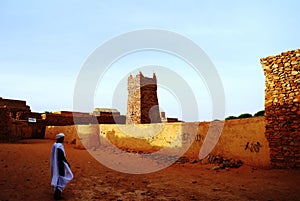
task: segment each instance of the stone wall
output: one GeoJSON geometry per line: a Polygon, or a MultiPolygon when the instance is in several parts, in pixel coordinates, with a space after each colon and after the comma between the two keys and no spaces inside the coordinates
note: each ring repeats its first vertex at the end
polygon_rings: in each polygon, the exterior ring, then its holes
{"type": "Polygon", "coordinates": [[[16,118],[17,111],[18,112],[31,112],[30,109],[30,107],[26,105],[26,101],[21,100],[5,99],[4,99],[0,97],[0,107],[7,107],[9,110],[11,117],[16,118]]]}
{"type": "Polygon", "coordinates": [[[270,143],[270,153],[272,166],[280,168],[289,168],[300,167],[300,49],[288,51],[275,56],[269,56],[260,60],[266,78],[265,82],[266,86],[265,91],[265,110],[266,130],[265,134],[270,143]]]}
{"type": "Polygon", "coordinates": [[[116,124],[114,123],[121,124],[125,124],[126,118],[124,115],[113,115],[95,116],[87,114],[85,115],[81,114],[79,115],[75,113],[73,118],[73,115],[63,115],[56,113],[51,113],[47,114],[43,114],[42,117],[45,121],[46,126],[64,126],[78,124],[98,124],[96,123],[103,124],[116,124]]]}
{"type": "Polygon", "coordinates": [[[5,107],[0,108],[0,141],[3,142],[13,142],[17,141],[21,139],[34,138],[40,138],[40,139],[44,138],[45,129],[45,125],[43,120],[39,119],[38,118],[36,122],[28,122],[28,118],[24,120],[18,119],[18,120],[11,117],[11,113],[9,109],[5,107]]]}
{"type": "Polygon", "coordinates": [[[31,112],[30,107],[26,105],[26,101],[18,100],[6,99],[0,98],[0,141],[5,142],[12,142],[17,141],[21,139],[32,138],[44,138],[45,126],[45,121],[42,120],[40,113],[35,113],[31,112]],[[31,118],[35,118],[37,122],[29,122],[28,119],[31,118]]]}
{"type": "MultiPolygon", "coordinates": [[[[183,155],[191,160],[190,161],[199,159],[199,153],[207,134],[208,130],[211,125],[211,122],[196,122],[194,123],[177,123],[155,124],[125,125],[121,126],[117,125],[100,125],[100,135],[102,140],[102,144],[108,141],[117,147],[124,150],[132,150],[145,153],[154,152],[167,148],[170,154],[180,153],[189,146],[183,155]],[[140,135],[134,133],[137,128],[144,130],[140,135]],[[156,134],[155,136],[149,131],[153,130],[156,134]],[[195,126],[197,127],[196,133],[193,133],[195,126]],[[150,126],[153,128],[149,130],[146,128],[150,126]],[[130,137],[123,132],[130,133],[130,137]]],[[[250,118],[230,120],[225,121],[223,130],[218,142],[210,154],[217,155],[224,157],[242,160],[243,163],[254,166],[261,167],[270,167],[270,159],[269,144],[264,134],[265,130],[265,126],[264,117],[257,117],[255,118],[250,118]]]]}
{"type": "Polygon", "coordinates": [[[0,98],[0,106],[6,106],[12,108],[19,108],[25,110],[30,110],[29,106],[26,105],[26,101],[21,100],[7,99],[3,99],[1,96],[0,98]]]}
{"type": "Polygon", "coordinates": [[[131,74],[128,78],[128,83],[127,87],[128,91],[127,109],[126,122],[128,124],[140,124],[141,122],[141,112],[140,107],[141,103],[140,96],[140,74],[139,74],[135,76],[137,77],[133,77],[131,74]]]}
{"type": "Polygon", "coordinates": [[[1,107],[0,105],[0,141],[9,141],[11,134],[10,132],[12,124],[12,118],[10,117],[9,110],[5,107],[1,107]]]}
{"type": "Polygon", "coordinates": [[[31,112],[17,112],[16,115],[16,120],[28,120],[29,118],[33,118],[41,120],[42,118],[42,117],[41,113],[31,112]]]}
{"type": "MultiPolygon", "coordinates": [[[[55,126],[46,128],[46,138],[55,139],[55,135],[60,132],[65,132],[67,142],[72,143],[75,141],[77,147],[81,148],[77,133],[78,130],[83,135],[87,136],[91,134],[92,143],[87,144],[99,145],[99,144],[106,146],[111,143],[115,146],[122,150],[146,153],[152,153],[164,149],[170,151],[163,153],[173,155],[179,153],[184,149],[184,156],[188,157],[191,161],[197,159],[201,148],[203,144],[210,126],[210,122],[196,122],[194,123],[177,123],[155,124],[140,124],[126,125],[106,124],[96,125],[99,129],[92,125],[78,125],[76,131],[74,126],[55,126]],[[97,135],[100,135],[99,143],[95,140],[97,135]],[[191,146],[188,147],[184,146],[187,144],[191,146]],[[193,133],[196,127],[196,133],[193,133]]],[[[265,135],[265,122],[264,117],[255,117],[257,118],[238,119],[226,121],[220,138],[214,149],[212,150],[211,154],[241,160],[246,164],[259,167],[270,167],[270,158],[269,145],[265,135]]],[[[88,137],[81,137],[84,139],[88,139],[88,137]]]]}
{"type": "MultiPolygon", "coordinates": [[[[69,115],[69,114],[64,115],[59,113],[49,113],[45,114],[42,114],[42,117],[45,121],[47,126],[61,126],[70,125],[74,125],[74,123],[73,114],[69,115]]],[[[92,122],[95,118],[94,118],[88,114],[87,115],[83,115],[75,116],[76,120],[76,123],[81,124],[88,124],[92,122]]]]}
{"type": "Polygon", "coordinates": [[[126,124],[134,124],[155,123],[161,123],[158,100],[157,95],[157,82],[155,73],[152,78],[148,78],[143,76],[143,75],[140,71],[139,74],[134,77],[131,74],[128,78],[128,98],[127,111],[126,124]]]}

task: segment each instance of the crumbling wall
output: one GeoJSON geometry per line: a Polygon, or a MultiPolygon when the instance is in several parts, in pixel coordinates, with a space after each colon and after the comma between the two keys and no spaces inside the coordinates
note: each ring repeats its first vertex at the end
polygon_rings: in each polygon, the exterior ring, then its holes
{"type": "Polygon", "coordinates": [[[288,51],[275,56],[269,56],[260,60],[266,78],[265,83],[266,86],[265,91],[265,112],[266,130],[265,135],[269,141],[271,162],[272,166],[280,168],[287,168],[300,167],[300,49],[288,51]]]}
{"type": "MultiPolygon", "coordinates": [[[[179,153],[188,146],[189,146],[183,156],[188,157],[190,161],[199,159],[199,152],[204,142],[212,122],[191,122],[189,123],[177,123],[155,124],[123,125],[100,125],[101,144],[104,144],[106,140],[113,144],[117,147],[124,150],[133,150],[146,153],[158,151],[162,149],[167,149],[170,154],[179,153]],[[143,131],[138,134],[133,134],[140,129],[143,131]],[[152,126],[151,130],[146,128],[152,126]],[[197,129],[195,131],[195,125],[197,129]],[[153,131],[155,134],[153,137],[153,131]]],[[[222,132],[221,136],[217,140],[217,144],[212,150],[210,154],[217,155],[228,158],[238,159],[246,164],[259,167],[270,167],[270,159],[269,144],[267,139],[265,136],[265,122],[264,117],[257,117],[255,118],[249,118],[229,120],[225,121],[224,127],[219,127],[213,128],[213,132],[222,132]]]]}
{"type": "MultiPolygon", "coordinates": [[[[78,130],[85,135],[84,139],[88,139],[89,132],[94,144],[106,146],[112,144],[116,147],[123,150],[144,153],[153,153],[161,150],[165,150],[164,154],[176,155],[183,149],[187,151],[183,155],[191,160],[199,159],[199,152],[205,140],[209,128],[211,124],[210,122],[194,122],[190,123],[177,123],[155,124],[132,124],[128,125],[106,124],[97,125],[99,130],[95,128],[95,125],[76,125],[77,131],[74,126],[63,126],[47,127],[46,132],[46,138],[55,139],[55,135],[60,132],[65,133],[67,142],[74,142],[76,139],[76,147],[83,148],[77,135],[78,130]],[[94,135],[98,132],[100,142],[97,143],[94,135]]],[[[225,121],[223,130],[216,130],[216,132],[223,131],[216,145],[210,154],[222,156],[228,158],[238,159],[246,164],[259,167],[270,167],[270,156],[268,140],[265,135],[265,122],[264,117],[257,117],[255,118],[250,118],[229,120],[225,121]]]]}

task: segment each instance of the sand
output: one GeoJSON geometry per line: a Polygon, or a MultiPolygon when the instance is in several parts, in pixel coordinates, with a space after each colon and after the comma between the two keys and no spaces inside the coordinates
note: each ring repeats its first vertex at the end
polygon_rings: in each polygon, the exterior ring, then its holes
{"type": "MultiPolygon", "coordinates": [[[[90,155],[87,151],[75,149],[73,145],[65,144],[68,162],[70,162],[74,177],[63,192],[64,200],[83,200],[87,201],[92,200],[205,200],[264,200],[268,201],[287,200],[300,200],[300,170],[261,169],[244,165],[238,169],[220,170],[212,170],[214,165],[204,165],[200,163],[176,163],[169,167],[157,172],[146,174],[126,174],[112,170],[102,165],[90,155]]],[[[39,200],[44,201],[53,200],[53,195],[50,186],[50,180],[49,159],[51,147],[54,141],[48,140],[24,140],[14,144],[0,144],[0,201],[9,200],[39,200]]]]}

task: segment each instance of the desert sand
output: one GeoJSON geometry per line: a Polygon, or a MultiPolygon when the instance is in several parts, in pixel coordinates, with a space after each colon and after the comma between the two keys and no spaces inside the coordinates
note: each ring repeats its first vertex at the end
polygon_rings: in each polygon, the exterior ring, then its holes
{"type": "MultiPolygon", "coordinates": [[[[87,201],[92,200],[264,200],[268,201],[291,200],[300,200],[300,170],[261,169],[244,165],[239,168],[212,170],[215,165],[212,164],[204,165],[199,162],[195,163],[176,163],[169,167],[157,172],[146,174],[128,174],[117,172],[106,167],[101,164],[96,160],[85,150],[74,149],[74,145],[65,144],[67,158],[71,165],[74,177],[63,192],[64,200],[83,200],[87,201]]],[[[8,200],[11,201],[17,200],[44,201],[53,200],[53,195],[50,186],[50,181],[49,158],[52,145],[54,141],[50,140],[23,140],[18,143],[10,144],[0,143],[0,186],[1,190],[0,197],[0,201],[8,200]]]]}

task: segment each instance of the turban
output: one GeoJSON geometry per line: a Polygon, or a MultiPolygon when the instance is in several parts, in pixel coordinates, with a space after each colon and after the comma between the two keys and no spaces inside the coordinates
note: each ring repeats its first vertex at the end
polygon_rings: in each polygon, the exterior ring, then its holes
{"type": "Polygon", "coordinates": [[[63,133],[60,133],[56,135],[56,139],[57,139],[61,138],[65,136],[63,133]]]}

